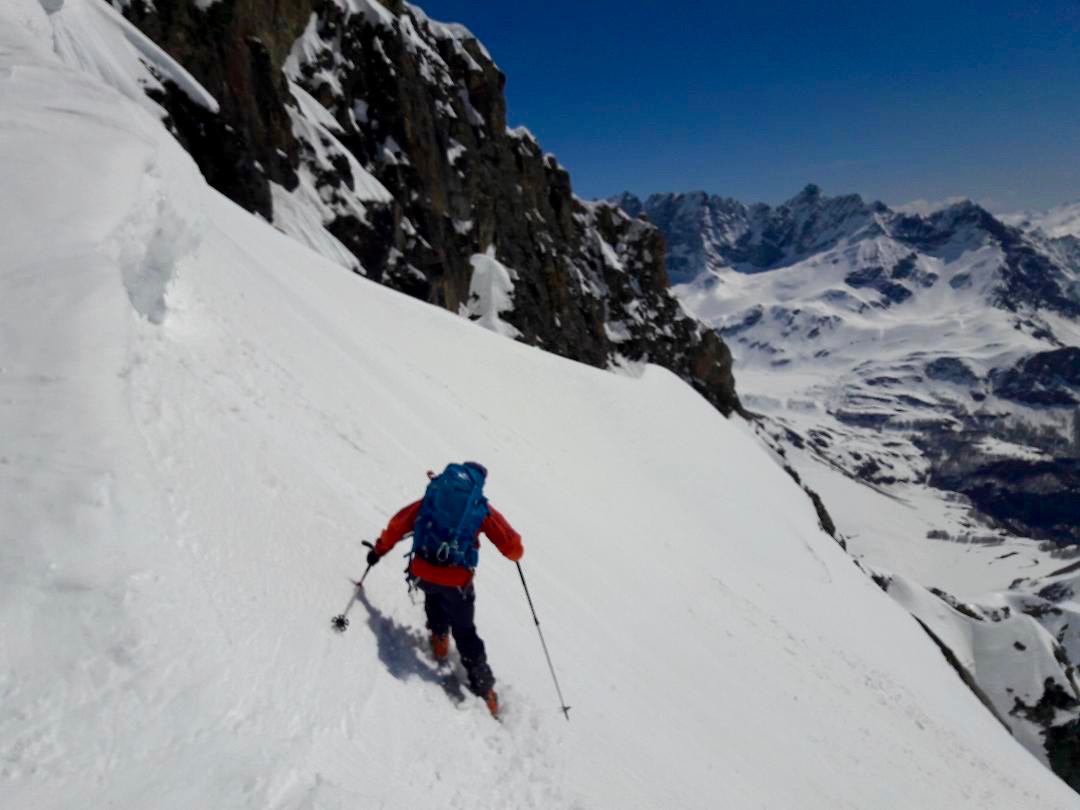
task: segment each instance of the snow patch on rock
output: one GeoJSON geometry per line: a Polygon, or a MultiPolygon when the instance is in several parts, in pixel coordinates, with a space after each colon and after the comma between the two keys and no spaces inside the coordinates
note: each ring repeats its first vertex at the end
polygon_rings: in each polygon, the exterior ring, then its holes
{"type": "Polygon", "coordinates": [[[469,259],[473,269],[470,284],[469,300],[462,314],[487,329],[509,338],[517,338],[521,333],[512,325],[502,319],[500,315],[514,310],[513,294],[516,272],[500,263],[495,257],[493,247],[484,254],[475,254],[469,259]]]}

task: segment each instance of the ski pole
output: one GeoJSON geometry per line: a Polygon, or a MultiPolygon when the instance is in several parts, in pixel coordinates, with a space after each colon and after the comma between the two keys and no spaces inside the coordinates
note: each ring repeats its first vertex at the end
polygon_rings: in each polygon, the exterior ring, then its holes
{"type": "MultiPolygon", "coordinates": [[[[360,580],[356,581],[350,580],[355,587],[351,598],[344,612],[332,618],[332,626],[337,632],[342,633],[348,628],[349,622],[347,615],[352,606],[357,600],[360,591],[366,578],[373,565],[368,564],[360,580]]],[[[363,545],[374,548],[372,544],[363,540],[363,545]]]]}
{"type": "Polygon", "coordinates": [[[539,621],[531,598],[520,562],[516,563],[525,593],[540,639],[542,646],[555,686],[561,704],[560,708],[569,722],[569,713],[570,707],[566,703],[561,691],[548,649],[541,630],[539,621]]]}

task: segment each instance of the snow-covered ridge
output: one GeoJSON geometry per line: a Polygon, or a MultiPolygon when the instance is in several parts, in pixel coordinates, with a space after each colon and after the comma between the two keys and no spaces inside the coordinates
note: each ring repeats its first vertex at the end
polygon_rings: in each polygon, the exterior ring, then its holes
{"type": "MultiPolygon", "coordinates": [[[[812,184],[789,201],[774,208],[762,204],[747,206],[737,201],[699,192],[687,194],[654,194],[644,202],[628,194],[614,200],[632,214],[645,213],[662,228],[671,247],[669,269],[675,283],[691,282],[705,272],[731,270],[748,273],[787,268],[833,252],[849,253],[863,243],[888,241],[897,255],[925,255],[951,261],[961,253],[982,246],[994,246],[1003,250],[992,304],[1014,310],[1019,307],[1047,307],[1074,317],[1080,312],[1080,299],[1071,288],[1076,279],[1076,259],[1048,249],[1042,239],[1029,239],[1021,230],[1014,230],[971,201],[958,198],[945,205],[920,211],[890,209],[880,202],[866,202],[858,195],[828,197],[812,184]]],[[[911,291],[891,284],[891,290],[907,299],[911,291]]]]}
{"type": "Polygon", "coordinates": [[[670,247],[668,268],[674,283],[691,281],[704,270],[728,267],[752,273],[790,264],[834,246],[860,233],[874,235],[883,229],[878,215],[886,212],[880,203],[867,204],[856,195],[834,198],[825,197],[817,186],[811,185],[785,204],[774,209],[762,204],[748,206],[738,201],[697,192],[685,194],[654,194],[643,202],[629,195],[616,198],[616,202],[633,214],[644,213],[666,233],[670,247]]]}
{"type": "Polygon", "coordinates": [[[53,56],[48,20],[33,0],[11,0],[0,7],[0,176],[0,268],[0,532],[0,695],[0,802],[6,807],[406,808],[433,801],[478,808],[762,806],[814,810],[837,807],[1068,808],[1076,797],[1012,739],[963,687],[922,631],[823,534],[803,494],[753,440],[670,374],[652,366],[636,381],[611,375],[497,337],[454,316],[348,274],[209,190],[154,115],[53,56]],[[327,619],[342,609],[364,555],[358,539],[375,534],[393,510],[419,492],[428,466],[466,457],[483,459],[492,471],[490,495],[524,534],[530,587],[574,714],[569,726],[554,706],[551,685],[514,569],[485,550],[476,609],[507,710],[501,726],[475,700],[455,708],[437,683],[423,651],[422,620],[390,559],[373,571],[346,636],[332,636],[327,619]],[[125,256],[153,255],[157,238],[174,245],[159,318],[149,319],[128,293],[125,256]],[[185,246],[168,223],[191,222],[202,238],[185,246]]]}
{"type": "Polygon", "coordinates": [[[1080,607],[1075,598],[1080,583],[1074,563],[1044,578],[1034,580],[1018,579],[1009,590],[963,601],[939,590],[932,593],[902,577],[882,573],[876,577],[880,585],[915,616],[954,657],[954,664],[1000,719],[1025,746],[1076,787],[1080,786],[1080,777],[1074,753],[1080,741],[1080,688],[1077,684],[1075,662],[1080,660],[1080,607]]]}
{"type": "Polygon", "coordinates": [[[214,113],[219,112],[219,103],[186,70],[103,0],[42,0],[42,7],[48,12],[56,53],[68,64],[96,76],[134,101],[150,109],[159,110],[147,96],[147,91],[161,90],[161,80],[171,81],[195,103],[214,113]]]}
{"type": "Polygon", "coordinates": [[[1080,201],[1040,211],[1028,211],[1001,216],[1003,222],[1026,231],[1037,232],[1048,238],[1057,239],[1068,237],[1080,238],[1080,201]]]}

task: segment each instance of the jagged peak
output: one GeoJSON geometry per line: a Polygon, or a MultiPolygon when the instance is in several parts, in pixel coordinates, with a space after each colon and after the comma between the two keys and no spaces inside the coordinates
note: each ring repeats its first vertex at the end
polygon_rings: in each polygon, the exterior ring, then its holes
{"type": "Polygon", "coordinates": [[[796,195],[776,208],[796,209],[803,208],[836,207],[871,208],[882,204],[877,202],[868,204],[860,194],[853,193],[831,197],[824,194],[820,186],[812,183],[806,186],[796,195]]]}
{"type": "Polygon", "coordinates": [[[427,25],[429,29],[436,38],[442,40],[455,40],[463,43],[467,42],[474,43],[484,57],[490,62],[494,63],[494,59],[482,42],[471,30],[461,23],[450,23],[437,21],[428,16],[424,10],[418,6],[410,3],[404,4],[417,20],[427,25]]]}
{"type": "Polygon", "coordinates": [[[926,216],[920,218],[937,227],[953,227],[965,223],[971,223],[992,231],[997,231],[1006,226],[991,213],[982,206],[970,199],[965,198],[957,201],[926,216]]]}
{"type": "Polygon", "coordinates": [[[632,217],[636,217],[640,215],[644,212],[644,204],[642,200],[631,192],[625,191],[620,194],[607,198],[607,202],[619,208],[632,217]]]}

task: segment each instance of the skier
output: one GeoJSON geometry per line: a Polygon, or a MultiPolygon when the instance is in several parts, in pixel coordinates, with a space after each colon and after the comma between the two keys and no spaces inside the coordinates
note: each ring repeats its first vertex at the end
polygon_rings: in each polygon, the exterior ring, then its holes
{"type": "Polygon", "coordinates": [[[478,534],[482,531],[505,557],[516,563],[524,555],[521,537],[501,514],[488,503],[481,493],[488,473],[483,465],[472,461],[461,464],[450,464],[440,476],[429,474],[430,482],[423,498],[405,507],[392,517],[367,557],[368,566],[373,566],[409,532],[413,532],[413,550],[407,576],[425,593],[425,610],[433,657],[441,663],[448,660],[451,632],[457,645],[473,693],[483,698],[493,716],[498,714],[498,698],[494,688],[495,679],[487,662],[486,649],[474,625],[475,591],[472,581],[478,560],[479,543],[478,534]]]}

